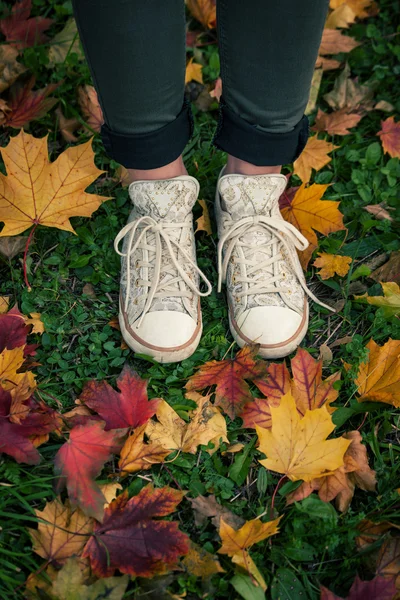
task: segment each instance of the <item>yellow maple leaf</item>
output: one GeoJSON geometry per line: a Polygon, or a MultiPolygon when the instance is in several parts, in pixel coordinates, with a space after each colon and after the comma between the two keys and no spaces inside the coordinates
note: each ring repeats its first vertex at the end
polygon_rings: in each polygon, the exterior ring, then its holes
{"type": "Polygon", "coordinates": [[[38,530],[28,529],[33,542],[33,550],[40,556],[50,561],[64,562],[68,558],[74,555],[80,555],[81,551],[88,540],[89,536],[93,529],[94,520],[86,515],[79,509],[73,510],[67,501],[65,505],[58,498],[47,503],[43,511],[35,510],[36,515],[39,519],[38,530]]]}
{"type": "Polygon", "coordinates": [[[26,380],[32,389],[35,387],[35,377],[32,372],[18,373],[17,372],[21,367],[24,361],[24,345],[11,350],[5,349],[0,353],[0,383],[5,390],[10,390],[19,385],[22,380],[26,380]]]}
{"type": "Polygon", "coordinates": [[[179,450],[190,453],[196,453],[198,445],[206,445],[210,442],[214,443],[214,448],[208,452],[214,453],[219,447],[220,439],[225,442],[229,442],[227,437],[226,422],[219,410],[210,403],[209,397],[196,394],[198,398],[198,407],[192,413],[190,422],[186,423],[164,400],[161,401],[156,412],[157,422],[150,420],[147,424],[146,433],[152,443],[157,443],[167,450],[179,450]]]}
{"type": "Polygon", "coordinates": [[[165,448],[157,442],[148,444],[144,442],[144,434],[147,424],[145,424],[136,428],[133,434],[128,437],[120,453],[119,467],[123,476],[133,472],[150,469],[153,464],[161,463],[170,452],[170,450],[165,448]]]}
{"type": "Polygon", "coordinates": [[[313,252],[318,245],[318,241],[315,232],[316,231],[326,236],[330,233],[346,229],[343,224],[343,216],[338,209],[340,202],[321,199],[329,185],[313,184],[307,187],[303,184],[297,191],[291,203],[283,208],[281,212],[285,220],[294,225],[310,242],[310,246],[304,251],[299,253],[301,264],[305,269],[313,252]]]}
{"type": "Polygon", "coordinates": [[[330,0],[330,8],[333,9],[327,19],[325,27],[331,29],[342,28],[346,28],[355,21],[356,18],[361,19],[371,16],[371,12],[377,11],[377,6],[374,0],[330,0]]]}
{"type": "Polygon", "coordinates": [[[366,347],[369,351],[368,360],[360,365],[357,377],[355,382],[358,388],[359,397],[357,401],[361,402],[369,400],[371,401],[387,403],[400,408],[400,340],[395,340],[389,339],[388,342],[381,347],[377,345],[375,341],[371,339],[366,347]]]}
{"type": "Polygon", "coordinates": [[[282,397],[279,407],[271,407],[272,426],[270,430],[256,426],[260,444],[258,449],[266,455],[267,459],[261,459],[260,463],[268,469],[285,475],[293,481],[301,480],[310,481],[315,478],[330,475],[338,468],[344,464],[344,455],[351,441],[341,438],[326,440],[335,427],[326,406],[306,412],[304,417],[300,417],[293,396],[289,393],[282,397]]]}
{"type": "Polygon", "coordinates": [[[212,230],[210,217],[206,201],[201,199],[198,201],[203,210],[203,214],[196,221],[197,226],[195,233],[199,231],[205,231],[208,235],[212,235],[212,230]]]}
{"type": "Polygon", "coordinates": [[[400,288],[398,284],[394,282],[380,282],[385,296],[369,296],[365,294],[361,296],[354,296],[355,300],[377,306],[382,308],[384,316],[388,318],[395,316],[400,315],[400,288]]]}
{"type": "Polygon", "coordinates": [[[215,556],[194,542],[190,542],[189,551],[182,560],[182,564],[186,571],[193,575],[207,579],[213,574],[225,572],[221,566],[216,556],[215,556]]]}
{"type": "Polygon", "coordinates": [[[0,296],[0,314],[3,314],[7,312],[9,307],[9,298],[5,296],[0,296]]]}
{"type": "Polygon", "coordinates": [[[32,329],[30,333],[36,333],[41,334],[45,331],[44,324],[41,320],[41,314],[39,313],[30,313],[30,317],[24,316],[24,320],[26,325],[33,325],[32,329]]]}
{"type": "Polygon", "coordinates": [[[102,203],[110,198],[87,193],[83,191],[103,172],[96,167],[93,160],[94,156],[90,140],[83,144],[68,148],[52,163],[48,160],[47,137],[36,138],[22,131],[16,136],[11,138],[7,147],[0,148],[8,176],[0,174],[0,221],[5,223],[0,236],[16,235],[38,224],[57,228],[75,233],[69,220],[73,216],[90,216],[102,203]]]}
{"type": "Polygon", "coordinates": [[[186,65],[185,80],[185,84],[193,80],[194,80],[202,84],[203,82],[202,70],[203,66],[201,64],[193,63],[193,59],[192,57],[186,65]]]}
{"type": "Polygon", "coordinates": [[[331,157],[327,154],[340,147],[314,136],[309,138],[305,147],[298,159],[294,163],[294,167],[293,174],[298,175],[298,176],[304,184],[310,181],[312,169],[319,170],[331,162],[331,157]]]}
{"type": "Polygon", "coordinates": [[[323,280],[331,278],[336,274],[343,277],[348,273],[352,259],[351,257],[331,254],[323,253],[318,253],[318,258],[314,261],[313,266],[321,269],[318,273],[323,280]]]}
{"type": "Polygon", "coordinates": [[[215,0],[186,0],[186,2],[188,9],[195,19],[197,20],[207,28],[211,29],[216,27],[216,4],[215,0]]]}

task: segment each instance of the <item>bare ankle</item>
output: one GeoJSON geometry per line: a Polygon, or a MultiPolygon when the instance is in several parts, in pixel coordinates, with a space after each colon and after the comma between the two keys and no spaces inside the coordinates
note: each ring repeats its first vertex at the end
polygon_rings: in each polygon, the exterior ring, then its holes
{"type": "Polygon", "coordinates": [[[224,174],[235,174],[252,175],[275,174],[280,174],[282,165],[272,166],[258,166],[235,157],[228,155],[227,165],[225,169],[224,174]]]}
{"type": "Polygon", "coordinates": [[[150,180],[167,179],[188,174],[183,161],[182,156],[174,161],[164,166],[158,168],[146,170],[140,169],[127,169],[129,181],[129,183],[141,180],[150,180]]]}

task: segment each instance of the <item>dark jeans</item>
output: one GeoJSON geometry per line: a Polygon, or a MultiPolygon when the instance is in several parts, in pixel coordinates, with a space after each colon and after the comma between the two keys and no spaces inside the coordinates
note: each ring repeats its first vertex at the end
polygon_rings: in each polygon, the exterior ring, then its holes
{"type": "MultiPolygon", "coordinates": [[[[185,55],[185,12],[183,0],[73,0],[74,11],[80,35],[105,119],[101,134],[107,153],[127,168],[150,169],[170,163],[181,154],[192,133],[193,121],[189,105],[184,99],[185,55]]],[[[217,24],[223,88],[219,120],[214,140],[216,146],[236,157],[260,166],[286,164],[296,159],[304,147],[308,136],[308,121],[304,114],[308,98],[311,79],[327,12],[328,0],[217,0],[217,24]]]]}

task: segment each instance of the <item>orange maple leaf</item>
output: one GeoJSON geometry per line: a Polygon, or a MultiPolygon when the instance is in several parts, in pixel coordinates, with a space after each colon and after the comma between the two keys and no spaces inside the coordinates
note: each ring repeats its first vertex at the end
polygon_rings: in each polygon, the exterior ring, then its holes
{"type": "Polygon", "coordinates": [[[327,155],[338,147],[327,141],[318,139],[316,135],[308,139],[308,141],[303,151],[297,160],[294,161],[294,167],[293,174],[298,176],[304,184],[310,181],[312,169],[319,170],[331,162],[331,157],[327,155]]]}
{"type": "Polygon", "coordinates": [[[252,399],[252,396],[248,385],[245,380],[252,381],[264,375],[266,367],[264,362],[256,358],[258,350],[258,346],[246,346],[238,352],[234,359],[228,359],[220,361],[210,361],[201,366],[198,370],[188,381],[185,386],[188,391],[202,390],[215,385],[215,404],[221,407],[224,412],[233,420],[241,411],[246,403],[252,399]]]}
{"type": "Polygon", "coordinates": [[[185,84],[193,80],[198,82],[202,84],[203,82],[202,69],[204,67],[200,64],[194,62],[192,57],[186,65],[185,78],[185,84]]]}
{"type": "Polygon", "coordinates": [[[357,401],[362,402],[368,400],[378,402],[388,403],[396,407],[400,407],[399,383],[400,379],[400,340],[390,340],[381,347],[377,345],[375,341],[371,339],[366,347],[369,351],[368,360],[360,365],[356,380],[357,390],[360,395],[357,401]]]}
{"type": "Polygon", "coordinates": [[[346,108],[328,114],[319,109],[316,117],[315,124],[311,129],[317,132],[325,131],[331,135],[348,135],[350,128],[355,127],[362,118],[362,115],[348,112],[346,108]]]}
{"type": "Polygon", "coordinates": [[[35,83],[35,78],[33,75],[28,82],[23,83],[18,81],[10,88],[6,111],[4,111],[0,122],[1,125],[16,128],[21,128],[25,126],[33,120],[41,119],[58,101],[58,98],[49,98],[48,96],[59,87],[60,83],[52,84],[47,85],[45,88],[33,91],[35,83]]]}
{"type": "Polygon", "coordinates": [[[95,132],[100,132],[102,124],[104,123],[103,113],[99,103],[97,93],[94,87],[89,85],[85,85],[78,88],[78,101],[84,117],[89,129],[95,132]]]}
{"type": "Polygon", "coordinates": [[[215,0],[186,0],[186,4],[188,9],[195,19],[201,23],[205,28],[212,29],[216,27],[216,4],[215,0]]]}
{"type": "Polygon", "coordinates": [[[318,273],[321,279],[325,280],[331,278],[336,274],[343,277],[348,273],[352,261],[352,257],[331,254],[323,253],[318,253],[318,258],[314,261],[313,265],[320,269],[318,273]]]}
{"type": "Polygon", "coordinates": [[[212,235],[212,230],[210,217],[206,201],[201,199],[198,201],[203,210],[203,214],[196,220],[197,227],[195,233],[201,231],[205,231],[208,235],[212,235]]]}
{"type": "Polygon", "coordinates": [[[348,36],[337,30],[324,28],[323,32],[320,47],[318,51],[319,55],[325,55],[343,53],[349,52],[361,44],[353,38],[348,36]]]}
{"type": "MultiPolygon", "coordinates": [[[[297,191],[292,201],[281,209],[284,219],[294,225],[310,242],[310,246],[304,251],[299,253],[301,265],[306,268],[314,250],[317,248],[318,242],[315,230],[324,235],[341,230],[347,230],[343,223],[343,215],[338,211],[339,202],[327,200],[320,201],[329,185],[313,184],[307,187],[303,183],[297,191]]],[[[287,198],[291,197],[287,194],[287,198]]]]}
{"type": "Polygon", "coordinates": [[[381,122],[382,129],[376,134],[379,136],[385,153],[387,153],[393,158],[400,158],[400,121],[396,123],[393,116],[381,122]]]}

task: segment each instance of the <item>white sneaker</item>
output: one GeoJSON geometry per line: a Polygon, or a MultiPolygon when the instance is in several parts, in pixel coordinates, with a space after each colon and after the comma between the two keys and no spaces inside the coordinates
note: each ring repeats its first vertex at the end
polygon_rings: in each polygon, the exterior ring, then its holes
{"type": "Polygon", "coordinates": [[[199,187],[197,180],[190,176],[179,176],[171,179],[133,182],[129,187],[129,194],[134,206],[126,225],[115,238],[114,247],[117,253],[121,255],[121,284],[119,318],[122,335],[126,342],[135,352],[149,355],[159,362],[168,363],[180,361],[190,356],[198,346],[202,331],[200,297],[211,294],[211,284],[197,266],[193,228],[192,209],[198,197],[199,187]],[[202,293],[199,288],[200,277],[205,283],[208,291],[202,293]],[[124,238],[122,253],[118,249],[119,241],[124,238]]]}
{"type": "Polygon", "coordinates": [[[287,184],[286,176],[279,174],[249,176],[241,175],[225,175],[221,175],[217,187],[215,210],[219,234],[218,254],[219,292],[222,283],[226,281],[229,310],[229,319],[232,335],[240,347],[250,343],[260,343],[260,355],[266,358],[282,358],[295,350],[307,332],[309,311],[307,295],[320,304],[307,287],[296,249],[304,250],[309,244],[306,238],[292,225],[284,220],[279,209],[279,199],[287,184]]]}

